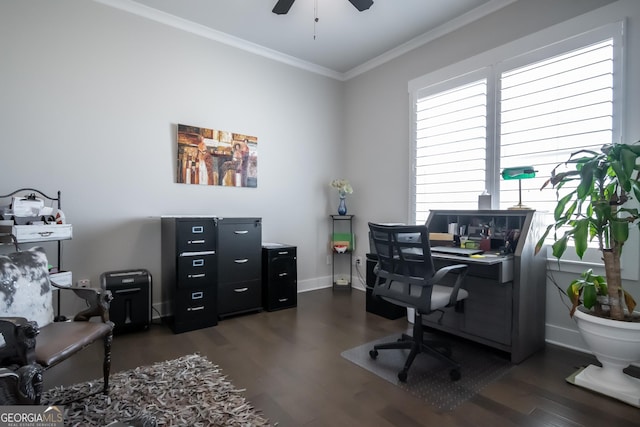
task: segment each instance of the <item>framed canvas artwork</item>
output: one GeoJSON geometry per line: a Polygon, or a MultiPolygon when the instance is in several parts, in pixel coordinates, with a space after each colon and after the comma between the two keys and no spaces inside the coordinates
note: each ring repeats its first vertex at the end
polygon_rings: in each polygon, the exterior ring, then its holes
{"type": "Polygon", "coordinates": [[[177,125],[177,183],[240,187],[257,187],[257,137],[231,132],[204,128],[181,124],[177,125]]]}

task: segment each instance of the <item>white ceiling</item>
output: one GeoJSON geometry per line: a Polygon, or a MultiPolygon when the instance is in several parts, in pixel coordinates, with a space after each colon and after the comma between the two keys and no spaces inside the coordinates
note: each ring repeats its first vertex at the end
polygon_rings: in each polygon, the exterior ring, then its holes
{"type": "Polygon", "coordinates": [[[296,0],[287,15],[277,15],[271,12],[277,0],[96,0],[96,1],[196,33],[313,71],[343,80],[364,71],[509,4],[517,0],[375,0],[370,9],[360,12],[347,0],[296,0]],[[317,13],[318,23],[313,22],[317,13]]]}

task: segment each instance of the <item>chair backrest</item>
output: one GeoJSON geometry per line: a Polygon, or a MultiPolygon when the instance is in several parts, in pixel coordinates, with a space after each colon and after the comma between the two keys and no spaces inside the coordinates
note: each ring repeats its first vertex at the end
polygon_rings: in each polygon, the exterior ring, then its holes
{"type": "Polygon", "coordinates": [[[378,279],[372,293],[398,305],[417,308],[424,312],[430,311],[431,301],[431,284],[429,280],[433,277],[435,271],[430,249],[428,228],[424,225],[409,226],[405,225],[386,225],[369,223],[370,234],[378,259],[378,264],[376,268],[378,279]],[[380,279],[385,279],[384,285],[379,284],[380,279]]]}
{"type": "Polygon", "coordinates": [[[52,322],[54,317],[51,288],[49,277],[47,256],[43,248],[37,247],[27,250],[0,256],[0,315],[8,317],[21,317],[38,322],[38,326],[41,328],[52,322]]]}

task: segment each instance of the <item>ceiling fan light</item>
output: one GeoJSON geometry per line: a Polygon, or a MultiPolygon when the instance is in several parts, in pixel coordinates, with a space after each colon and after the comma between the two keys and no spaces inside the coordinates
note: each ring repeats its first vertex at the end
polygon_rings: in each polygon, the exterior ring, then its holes
{"type": "Polygon", "coordinates": [[[363,11],[368,9],[374,4],[373,0],[349,0],[358,11],[363,11]]]}

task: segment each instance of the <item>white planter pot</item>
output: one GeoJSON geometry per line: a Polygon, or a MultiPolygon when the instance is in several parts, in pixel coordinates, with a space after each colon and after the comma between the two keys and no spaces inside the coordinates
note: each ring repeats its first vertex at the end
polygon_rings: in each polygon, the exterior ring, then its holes
{"type": "Polygon", "coordinates": [[[575,376],[575,384],[623,401],[636,407],[640,407],[640,380],[626,374],[622,371],[631,364],[640,360],[640,323],[624,322],[606,319],[591,315],[580,310],[576,310],[574,317],[583,338],[593,353],[603,366],[590,365],[575,376]]]}

